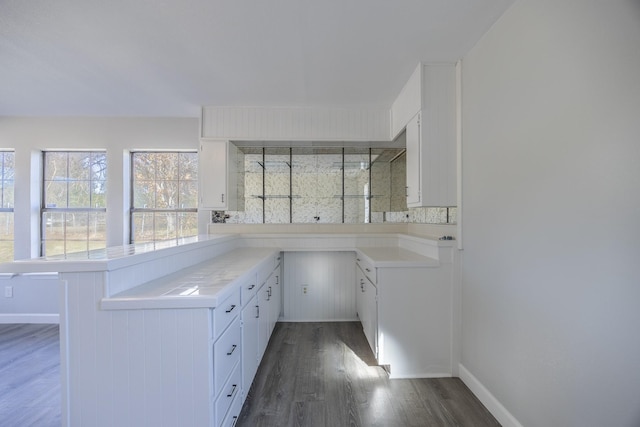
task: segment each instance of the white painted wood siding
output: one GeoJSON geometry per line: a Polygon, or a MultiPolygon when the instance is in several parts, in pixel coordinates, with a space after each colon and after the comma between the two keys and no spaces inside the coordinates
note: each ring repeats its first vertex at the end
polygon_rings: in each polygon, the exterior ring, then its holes
{"type": "Polygon", "coordinates": [[[390,141],[391,117],[390,110],[385,108],[373,109],[276,107],[202,107],[202,117],[201,138],[217,138],[235,140],[261,140],[335,141],[390,141]]]}
{"type": "Polygon", "coordinates": [[[356,309],[355,282],[355,253],[351,252],[286,252],[284,256],[284,310],[283,321],[330,321],[357,320],[356,309]],[[307,293],[303,293],[303,285],[308,285],[307,293]]]}
{"type": "Polygon", "coordinates": [[[65,325],[69,330],[61,329],[61,358],[68,361],[60,366],[73,366],[73,370],[62,369],[62,426],[159,426],[210,425],[210,391],[211,371],[202,368],[212,369],[209,309],[116,310],[112,311],[97,310],[104,291],[104,273],[63,273],[64,287],[61,325],[65,325]]]}

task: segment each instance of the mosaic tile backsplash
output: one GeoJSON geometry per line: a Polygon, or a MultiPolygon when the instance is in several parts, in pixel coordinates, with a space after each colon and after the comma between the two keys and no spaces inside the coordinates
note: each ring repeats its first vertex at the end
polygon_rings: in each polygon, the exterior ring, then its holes
{"type": "Polygon", "coordinates": [[[250,152],[241,157],[243,164],[237,166],[242,176],[237,180],[244,183],[244,211],[212,212],[212,222],[256,224],[261,223],[404,223],[451,224],[456,222],[457,209],[453,207],[415,208],[407,209],[405,194],[406,171],[404,154],[392,158],[394,153],[382,152],[372,153],[372,163],[369,171],[370,158],[368,150],[357,153],[330,152],[315,153],[311,152],[289,153],[281,149],[272,153],[250,152]]]}

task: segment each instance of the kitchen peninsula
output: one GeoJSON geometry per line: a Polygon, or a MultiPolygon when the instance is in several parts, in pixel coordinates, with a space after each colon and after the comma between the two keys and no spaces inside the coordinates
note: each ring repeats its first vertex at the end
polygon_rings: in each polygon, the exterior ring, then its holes
{"type": "Polygon", "coordinates": [[[281,308],[282,301],[299,285],[286,284],[287,269],[294,267],[296,253],[339,253],[355,279],[346,292],[352,297],[354,320],[359,318],[379,363],[387,367],[392,378],[454,375],[454,329],[453,242],[393,232],[380,233],[356,232],[352,233],[211,234],[171,243],[126,246],[61,258],[24,260],[0,266],[0,272],[56,272],[60,280],[61,310],[60,316],[63,425],[231,425],[238,415],[277,318],[287,320],[286,307],[281,308]]]}

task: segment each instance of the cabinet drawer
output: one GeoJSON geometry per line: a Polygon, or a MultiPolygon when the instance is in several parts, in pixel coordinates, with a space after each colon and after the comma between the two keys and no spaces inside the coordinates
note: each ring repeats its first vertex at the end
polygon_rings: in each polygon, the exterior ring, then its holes
{"type": "Polygon", "coordinates": [[[256,278],[254,274],[253,277],[242,284],[241,289],[241,303],[243,307],[256,295],[257,289],[256,282],[256,278]]]}
{"type": "Polygon", "coordinates": [[[364,257],[359,253],[356,258],[356,262],[363,272],[372,283],[375,284],[377,283],[377,276],[376,269],[371,261],[364,257]]]}
{"type": "Polygon", "coordinates": [[[241,395],[237,394],[232,403],[230,407],[224,420],[221,425],[223,427],[234,427],[236,424],[242,409],[242,400],[241,395]]]}
{"type": "Polygon", "coordinates": [[[214,396],[219,393],[225,381],[229,376],[234,366],[239,362],[241,354],[241,336],[240,319],[239,316],[214,344],[213,352],[214,380],[214,396]]]}
{"type": "Polygon", "coordinates": [[[214,309],[213,318],[213,326],[212,328],[214,341],[219,336],[240,312],[240,290],[238,289],[228,297],[214,309]]]}
{"type": "Polygon", "coordinates": [[[232,373],[222,389],[215,402],[215,425],[218,426],[222,425],[231,406],[235,399],[236,400],[240,401],[241,381],[241,374],[240,365],[239,363],[235,365],[232,373]]]}

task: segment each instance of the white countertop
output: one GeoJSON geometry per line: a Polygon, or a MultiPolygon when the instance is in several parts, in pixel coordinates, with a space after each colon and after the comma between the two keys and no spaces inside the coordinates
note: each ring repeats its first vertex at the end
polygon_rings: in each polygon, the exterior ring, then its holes
{"type": "Polygon", "coordinates": [[[213,308],[231,292],[235,289],[235,285],[240,283],[247,278],[265,261],[269,260],[278,251],[267,248],[243,248],[234,250],[203,263],[176,272],[160,279],[154,280],[107,298],[103,298],[101,304],[102,309],[143,309],[166,308],[197,308],[206,307],[213,308]]]}
{"type": "Polygon", "coordinates": [[[427,257],[405,249],[396,247],[366,247],[356,249],[367,258],[378,268],[423,267],[438,267],[441,263],[436,259],[427,257]]]}
{"type": "Polygon", "coordinates": [[[124,267],[141,262],[152,257],[167,256],[183,251],[187,247],[195,249],[202,246],[235,239],[238,235],[201,235],[180,239],[146,243],[142,243],[111,247],[84,252],[73,253],[65,255],[18,260],[12,262],[0,263],[0,273],[33,273],[56,272],[106,271],[124,267]]]}
{"type": "Polygon", "coordinates": [[[454,245],[450,240],[446,242],[412,236],[393,234],[347,234],[291,234],[207,235],[174,241],[147,244],[127,245],[61,257],[39,258],[0,264],[0,273],[77,272],[127,271],[140,265],[155,262],[156,267],[170,265],[178,258],[195,257],[215,247],[225,247],[230,251],[195,265],[167,270],[168,274],[157,279],[150,278],[131,285],[130,289],[111,295],[106,294],[102,301],[102,309],[136,309],[213,307],[266,259],[281,251],[357,251],[376,268],[397,268],[404,267],[429,268],[440,267],[442,260],[430,256],[438,253],[438,249],[454,245]]]}

